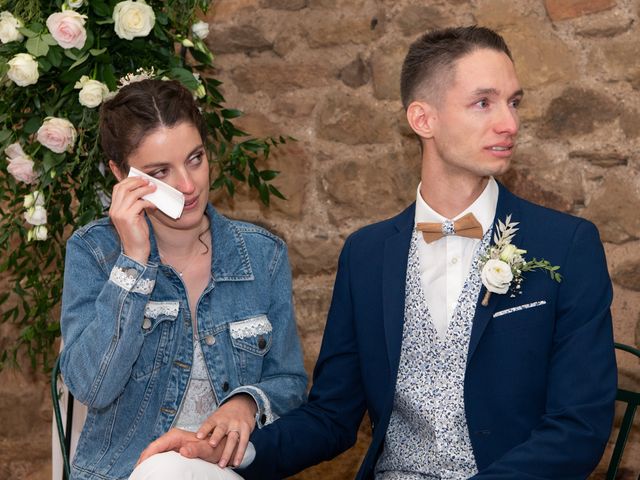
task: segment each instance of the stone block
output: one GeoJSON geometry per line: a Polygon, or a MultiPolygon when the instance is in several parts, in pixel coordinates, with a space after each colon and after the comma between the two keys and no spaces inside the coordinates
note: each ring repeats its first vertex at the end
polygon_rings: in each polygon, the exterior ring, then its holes
{"type": "Polygon", "coordinates": [[[335,271],[339,254],[343,241],[341,237],[333,233],[325,232],[320,232],[313,234],[306,230],[302,234],[294,233],[289,243],[290,258],[294,275],[315,275],[323,273],[329,273],[335,271]]]}
{"type": "Polygon", "coordinates": [[[323,103],[318,107],[315,124],[316,131],[319,138],[350,145],[387,143],[393,141],[396,128],[395,119],[383,108],[375,106],[372,102],[349,95],[336,96],[332,95],[325,99],[323,103]]]}
{"type": "Polygon", "coordinates": [[[394,21],[399,27],[404,36],[413,36],[418,34],[425,33],[429,30],[451,26],[455,23],[454,19],[449,15],[436,6],[416,4],[412,3],[404,7],[400,13],[395,17],[394,21]]]}
{"type": "Polygon", "coordinates": [[[368,44],[381,35],[382,29],[379,23],[379,12],[375,4],[371,2],[365,4],[361,9],[357,9],[350,5],[350,9],[322,10],[313,10],[304,18],[303,25],[309,47],[314,48],[322,48],[355,44],[368,44]]]}
{"type": "Polygon", "coordinates": [[[329,62],[309,62],[304,64],[270,60],[257,61],[241,65],[231,72],[232,81],[241,92],[253,93],[257,91],[263,91],[271,96],[292,90],[324,86],[328,85],[337,74],[335,69],[329,62]]]}
{"type": "Polygon", "coordinates": [[[206,16],[206,20],[211,24],[218,24],[229,21],[235,16],[241,14],[243,10],[255,10],[259,5],[259,0],[217,0],[211,3],[211,7],[206,16]]]}
{"type": "Polygon", "coordinates": [[[597,43],[589,55],[589,63],[588,70],[591,72],[596,72],[611,81],[625,81],[630,82],[635,89],[640,89],[640,64],[637,60],[637,49],[639,38],[638,31],[631,31],[614,39],[597,43]]]}
{"type": "Polygon", "coordinates": [[[628,155],[608,150],[603,152],[597,151],[584,151],[573,151],[569,152],[569,158],[578,160],[582,160],[599,167],[608,168],[628,165],[628,155]]]}
{"type": "Polygon", "coordinates": [[[274,113],[283,117],[296,118],[308,117],[313,111],[317,103],[317,98],[314,96],[309,96],[305,91],[294,91],[278,96],[273,106],[274,113]]]}
{"type": "Polygon", "coordinates": [[[264,8],[268,8],[282,10],[286,10],[295,11],[300,10],[308,6],[308,0],[261,0],[260,5],[264,8]]]}
{"type": "Polygon", "coordinates": [[[553,21],[559,21],[578,17],[589,14],[595,13],[612,8],[616,6],[616,0],[545,0],[545,5],[549,18],[553,21]]]}
{"type": "Polygon", "coordinates": [[[639,238],[640,234],[640,193],[639,189],[640,181],[637,174],[622,173],[607,175],[597,189],[581,214],[595,223],[599,228],[601,237],[604,242],[609,242],[620,244],[639,238]]]}
{"type": "Polygon", "coordinates": [[[370,79],[371,75],[369,67],[359,55],[358,57],[340,70],[339,75],[339,79],[346,85],[352,88],[357,88],[367,83],[370,79]]]}
{"type": "Polygon", "coordinates": [[[620,117],[620,125],[624,133],[627,138],[634,139],[640,137],[640,112],[633,110],[625,110],[620,117]]]}
{"type": "Polygon", "coordinates": [[[409,46],[403,42],[394,42],[375,50],[372,55],[370,63],[371,63],[372,77],[375,98],[383,100],[395,100],[400,101],[400,76],[403,62],[409,46]]]}
{"type": "Polygon", "coordinates": [[[273,44],[264,37],[261,31],[254,27],[249,25],[238,25],[222,26],[218,24],[213,24],[210,28],[210,33],[205,41],[214,54],[258,52],[271,49],[273,44]]]}
{"type": "Polygon", "coordinates": [[[543,138],[559,138],[570,136],[589,134],[595,130],[597,124],[610,122],[618,116],[618,107],[616,102],[605,94],[592,90],[581,88],[569,87],[563,91],[560,96],[552,100],[546,113],[544,121],[539,129],[539,135],[543,138]]]}
{"type": "Polygon", "coordinates": [[[536,174],[527,169],[517,168],[511,168],[508,172],[497,178],[510,190],[517,195],[534,203],[557,210],[567,212],[571,211],[573,204],[571,200],[558,193],[559,189],[546,187],[546,182],[541,182],[539,178],[536,174]]]}
{"type": "Polygon", "coordinates": [[[639,292],[640,292],[640,258],[637,258],[626,263],[615,270],[612,274],[612,279],[614,283],[624,288],[639,292]]]}
{"type": "Polygon", "coordinates": [[[393,216],[398,213],[415,200],[416,189],[420,179],[420,158],[406,158],[398,152],[380,153],[370,151],[354,158],[345,159],[329,168],[321,177],[320,186],[328,202],[328,212],[331,223],[338,228],[345,228],[345,222],[350,222],[348,227],[349,231],[369,223],[393,216]]]}

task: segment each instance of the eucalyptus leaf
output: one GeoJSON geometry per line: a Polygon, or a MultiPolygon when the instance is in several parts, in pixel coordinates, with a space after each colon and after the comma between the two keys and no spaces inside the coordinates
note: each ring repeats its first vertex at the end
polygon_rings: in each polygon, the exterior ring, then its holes
{"type": "Polygon", "coordinates": [[[38,57],[44,56],[48,53],[49,49],[49,45],[43,40],[41,36],[35,36],[27,39],[25,43],[26,50],[33,56],[38,57]]]}

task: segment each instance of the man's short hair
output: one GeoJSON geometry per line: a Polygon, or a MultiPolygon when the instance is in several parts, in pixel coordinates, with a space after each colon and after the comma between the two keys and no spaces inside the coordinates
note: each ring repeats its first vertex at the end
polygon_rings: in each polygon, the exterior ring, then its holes
{"type": "Polygon", "coordinates": [[[456,60],[478,49],[486,48],[505,53],[512,60],[511,53],[503,38],[491,29],[475,26],[467,26],[431,31],[422,36],[411,45],[403,63],[401,75],[401,98],[405,111],[418,95],[424,95],[429,101],[438,102],[442,95],[442,88],[451,82],[456,60]]]}

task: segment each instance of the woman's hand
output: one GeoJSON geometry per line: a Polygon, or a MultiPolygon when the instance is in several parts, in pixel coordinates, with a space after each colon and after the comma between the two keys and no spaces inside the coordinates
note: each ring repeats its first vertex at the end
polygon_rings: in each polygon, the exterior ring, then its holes
{"type": "Polygon", "coordinates": [[[195,433],[175,428],[169,431],[148,445],[141,454],[136,464],[138,465],[153,455],[169,451],[175,451],[188,458],[199,458],[212,463],[216,463],[220,457],[220,453],[224,447],[224,441],[216,450],[211,446],[208,441],[197,439],[195,433]]]}
{"type": "Polygon", "coordinates": [[[111,205],[109,211],[109,216],[116,229],[123,247],[124,254],[142,264],[146,264],[150,253],[149,229],[143,213],[145,208],[156,208],[152,203],[141,198],[157,189],[154,184],[145,179],[137,177],[127,177],[115,185],[113,189],[111,205]]]}
{"type": "Polygon", "coordinates": [[[228,465],[233,454],[232,466],[238,466],[242,461],[251,433],[255,427],[255,417],[257,410],[257,405],[251,396],[247,394],[239,394],[234,396],[216,410],[201,426],[196,435],[198,439],[204,439],[211,432],[209,443],[212,447],[217,447],[226,435],[226,442],[220,458],[218,464],[222,469],[228,465]]]}

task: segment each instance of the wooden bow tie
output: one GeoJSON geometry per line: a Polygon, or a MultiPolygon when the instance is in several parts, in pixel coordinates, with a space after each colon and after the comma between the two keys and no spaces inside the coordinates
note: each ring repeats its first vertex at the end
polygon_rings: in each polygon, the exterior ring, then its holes
{"type": "Polygon", "coordinates": [[[437,222],[433,223],[428,222],[418,223],[416,227],[423,235],[424,239],[428,244],[445,236],[456,235],[471,238],[481,239],[483,235],[483,231],[482,226],[472,213],[468,213],[456,221],[447,220],[441,223],[437,222]]]}

